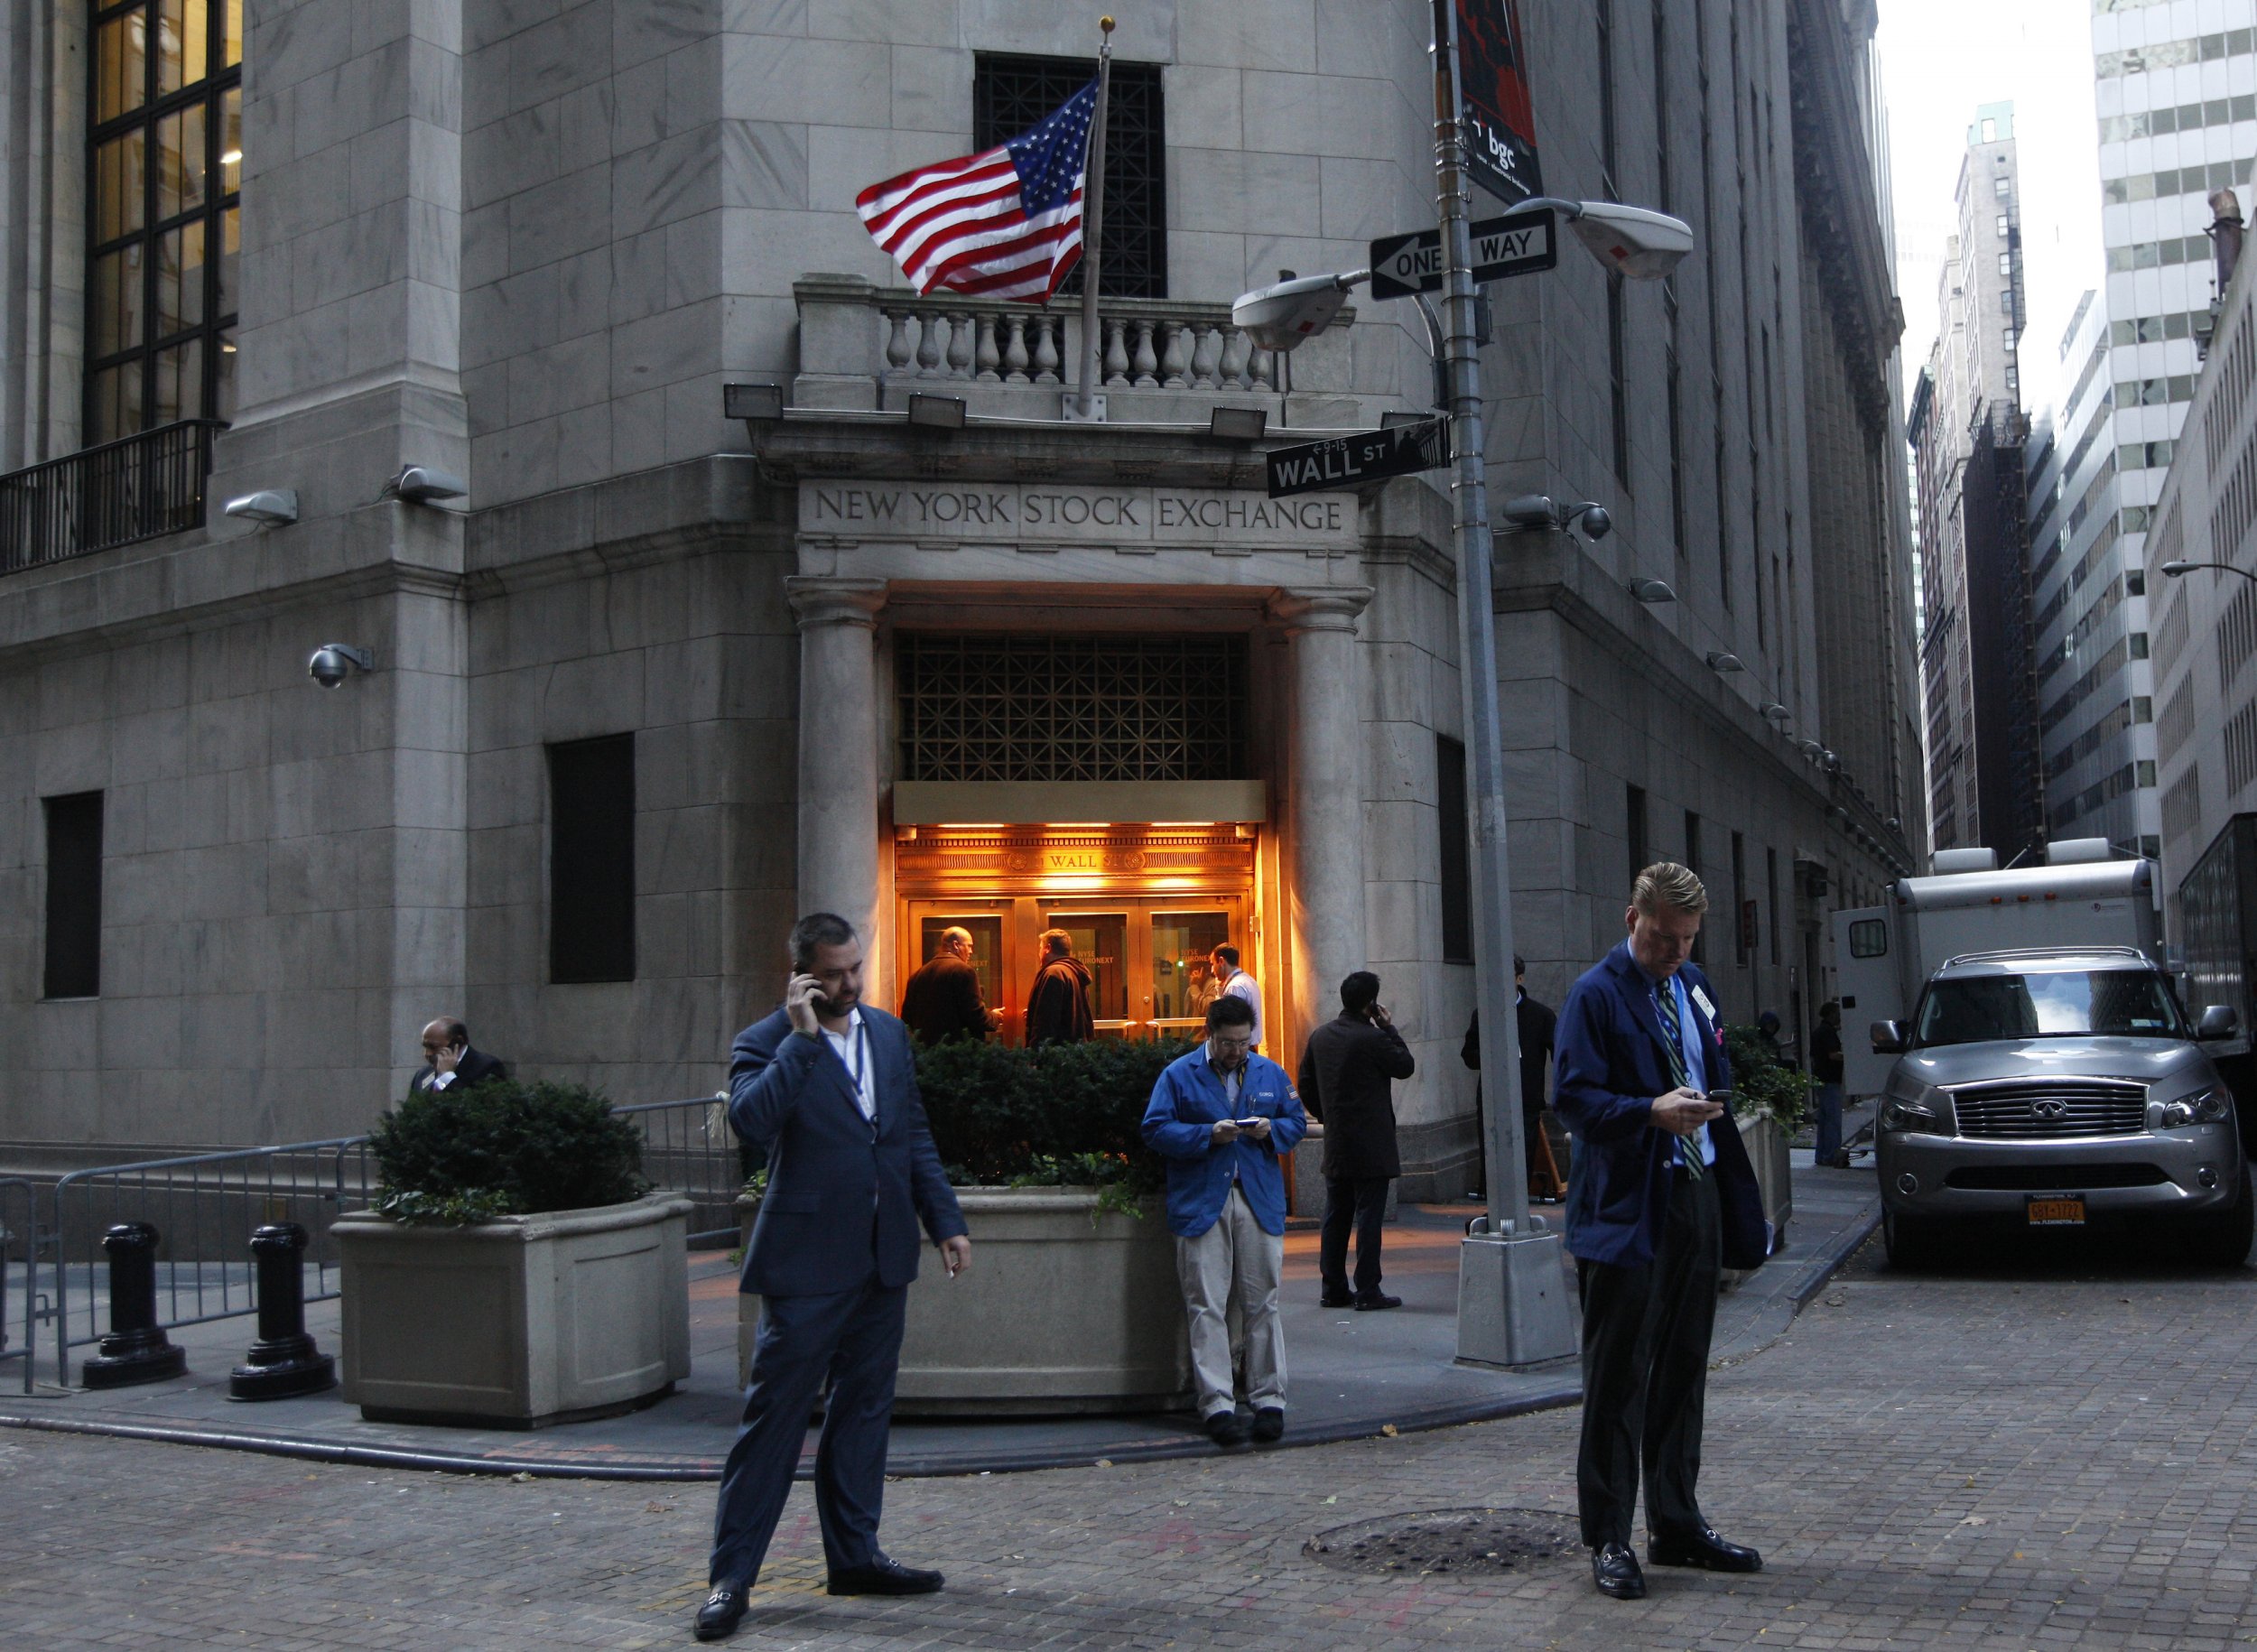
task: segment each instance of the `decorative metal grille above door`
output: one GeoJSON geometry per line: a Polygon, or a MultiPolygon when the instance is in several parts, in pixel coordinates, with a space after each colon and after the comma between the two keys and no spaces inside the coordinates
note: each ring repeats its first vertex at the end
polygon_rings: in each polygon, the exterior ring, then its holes
{"type": "Polygon", "coordinates": [[[902,633],[896,640],[896,678],[900,705],[900,779],[924,781],[1202,781],[1238,777],[1247,773],[1247,645],[1243,636],[1149,637],[1011,636],[970,636],[902,633]]]}

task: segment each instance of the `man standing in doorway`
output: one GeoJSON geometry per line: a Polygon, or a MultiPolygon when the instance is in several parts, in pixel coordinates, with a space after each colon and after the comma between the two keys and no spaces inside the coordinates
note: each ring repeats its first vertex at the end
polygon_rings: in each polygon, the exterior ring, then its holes
{"type": "Polygon", "coordinates": [[[1707,979],[1688,960],[1709,901],[1699,878],[1686,867],[1665,861],[1639,873],[1625,919],[1628,937],[1573,986],[1559,1018],[1557,1108],[1577,1141],[1577,1165],[1566,1211],[1566,1245],[1578,1262],[1585,1401],[1577,1469],[1579,1513],[1598,1591],[1619,1600],[1643,1598],[1647,1585],[1630,1542],[1642,1463],[1650,1563],[1742,1573],[1761,1569],[1758,1552],[1720,1537],[1701,1513],[1696,1496],[1706,1372],[1721,1266],[1752,1268],[1769,1255],[1770,1236],[1751,1166],[1734,1127],[1711,1092],[1728,1092],[1732,1078],[1707,979]]]}
{"type": "Polygon", "coordinates": [[[1031,986],[1026,1011],[1026,1040],[1029,1047],[1047,1043],[1082,1042],[1094,1036],[1091,1000],[1092,978],[1089,968],[1072,953],[1072,936],[1063,929],[1045,930],[1039,938],[1045,956],[1031,986]]]}
{"type": "Polygon", "coordinates": [[[1252,1012],[1253,1047],[1259,1051],[1263,1042],[1263,1020],[1259,986],[1254,978],[1240,968],[1240,951],[1235,945],[1222,944],[1215,947],[1211,953],[1211,963],[1214,979],[1220,983],[1220,995],[1238,998],[1248,1004],[1252,1012]]]}
{"type": "Polygon", "coordinates": [[[1254,1411],[1249,1437],[1266,1443],[1282,1437],[1286,1374],[1278,1303],[1286,1207],[1279,1158],[1305,1134],[1307,1117],[1284,1070],[1253,1052],[1252,1015],[1243,998],[1222,995],[1207,1010],[1205,1044],[1172,1062],[1156,1082],[1140,1128],[1145,1143],[1166,1159],[1166,1207],[1185,1304],[1198,1406],[1210,1438],[1225,1449],[1246,1443],[1250,1430],[1238,1414],[1229,1313],[1236,1305],[1243,1334],[1245,1398],[1254,1411]]]}
{"type": "Polygon", "coordinates": [[[1360,970],[1341,982],[1342,1014],[1310,1035],[1300,1063],[1299,1088],[1306,1113],[1324,1125],[1323,1174],[1327,1185],[1327,1203],[1320,1239],[1321,1305],[1370,1310],[1398,1308],[1402,1299],[1381,1291],[1382,1226],[1389,1183],[1401,1174],[1391,1081],[1411,1078],[1416,1060],[1379,1000],[1379,976],[1360,970]],[[1351,1225],[1355,1235],[1357,1258],[1352,1294],[1345,1264],[1351,1225]]]}
{"type": "Polygon", "coordinates": [[[906,1595],[940,1590],[942,1573],[899,1565],[878,1547],[889,1424],[909,1284],[917,1275],[919,1222],[938,1248],[951,1279],[968,1265],[971,1247],[961,1210],[943,1172],[916,1088],[913,1044],[901,1021],[861,1002],[863,949],[851,923],[831,913],[803,916],[790,933],[792,970],[782,1007],[738,1035],[730,1068],[729,1118],[740,1137],[767,1151],[771,1175],[747,1250],[740,1289],[762,1296],[762,1313],[740,1430],[723,1468],[709,1573],[711,1592],[694,1620],[699,1640],[725,1639],[738,1626],[800,1460],[811,1409],[826,1377],[831,1386],[815,1467],[815,1498],[831,1594],[906,1595]]]}
{"type": "Polygon", "coordinates": [[[996,1018],[984,1005],[978,971],[973,962],[973,936],[963,927],[949,927],[939,937],[933,957],[913,973],[903,992],[901,1019],[921,1044],[934,1044],[953,1040],[984,1041],[994,1029],[996,1018]]]}

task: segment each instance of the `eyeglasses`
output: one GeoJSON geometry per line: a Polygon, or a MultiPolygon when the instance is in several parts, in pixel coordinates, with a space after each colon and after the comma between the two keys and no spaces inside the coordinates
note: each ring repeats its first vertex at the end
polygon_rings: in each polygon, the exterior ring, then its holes
{"type": "Polygon", "coordinates": [[[1210,1035],[1210,1043],[1221,1048],[1228,1050],[1245,1051],[1250,1049],[1253,1040],[1250,1035],[1243,1036],[1228,1036],[1219,1034],[1210,1035]]]}

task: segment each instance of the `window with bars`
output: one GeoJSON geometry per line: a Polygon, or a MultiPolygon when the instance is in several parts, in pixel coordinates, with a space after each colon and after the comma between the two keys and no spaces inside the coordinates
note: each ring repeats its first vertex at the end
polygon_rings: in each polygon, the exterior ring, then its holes
{"type": "Polygon", "coordinates": [[[945,636],[904,633],[897,638],[896,658],[900,720],[899,774],[903,779],[931,781],[1166,781],[1241,778],[1247,775],[1247,649],[1244,636],[945,636]]]}
{"type": "Polygon", "coordinates": [[[90,54],[85,441],[90,446],[183,419],[231,417],[242,151],[241,85],[242,0],[98,0],[92,9],[93,49],[90,54]]]}
{"type": "MultiPolygon", "coordinates": [[[[1106,126],[1101,291],[1106,296],[1161,299],[1167,296],[1164,114],[1160,65],[1115,61],[1111,71],[1106,126]]],[[[982,150],[1003,143],[1039,124],[1097,75],[1096,60],[981,54],[974,64],[974,147],[982,150]]],[[[1061,288],[1061,293],[1080,294],[1083,272],[1078,265],[1061,288]]]]}

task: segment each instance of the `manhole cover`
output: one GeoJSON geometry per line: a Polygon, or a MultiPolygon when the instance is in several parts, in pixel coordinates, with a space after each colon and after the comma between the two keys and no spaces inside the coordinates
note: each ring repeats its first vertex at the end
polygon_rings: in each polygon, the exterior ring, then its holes
{"type": "Polygon", "coordinates": [[[1388,1517],[1320,1533],[1305,1545],[1303,1554],[1321,1564],[1344,1570],[1401,1574],[1483,1575],[1522,1570],[1582,1548],[1578,1525],[1574,1517],[1540,1510],[1484,1508],[1438,1510],[1388,1517]]]}

